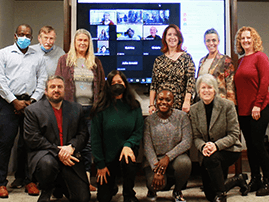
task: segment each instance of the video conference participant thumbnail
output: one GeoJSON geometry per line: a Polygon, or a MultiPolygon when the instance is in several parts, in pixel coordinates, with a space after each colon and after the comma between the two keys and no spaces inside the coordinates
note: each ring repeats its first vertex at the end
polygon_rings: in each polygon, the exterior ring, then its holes
{"type": "Polygon", "coordinates": [[[143,55],[143,52],[142,41],[119,41],[117,44],[117,55],[143,55]]]}
{"type": "Polygon", "coordinates": [[[117,70],[122,71],[142,71],[143,69],[143,56],[118,56],[117,59],[117,70]]]}
{"type": "Polygon", "coordinates": [[[116,10],[90,10],[90,15],[89,17],[90,25],[114,25],[116,21],[116,10]]]}
{"type": "Polygon", "coordinates": [[[142,26],[138,25],[139,26],[132,26],[132,28],[127,26],[118,26],[117,29],[117,36],[118,36],[117,40],[141,40],[142,36],[142,26]],[[127,29],[125,28],[128,27],[127,29]],[[127,31],[124,31],[125,30],[127,31]]]}

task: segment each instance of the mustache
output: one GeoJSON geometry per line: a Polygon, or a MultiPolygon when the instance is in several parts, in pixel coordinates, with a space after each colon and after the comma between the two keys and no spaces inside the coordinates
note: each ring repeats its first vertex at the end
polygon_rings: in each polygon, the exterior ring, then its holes
{"type": "Polygon", "coordinates": [[[54,45],[46,43],[43,45],[51,47],[54,45]]]}

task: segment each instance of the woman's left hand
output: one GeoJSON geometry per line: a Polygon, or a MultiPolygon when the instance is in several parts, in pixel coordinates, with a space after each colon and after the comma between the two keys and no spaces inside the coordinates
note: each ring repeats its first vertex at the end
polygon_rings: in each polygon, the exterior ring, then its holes
{"type": "Polygon", "coordinates": [[[154,168],[154,172],[158,174],[163,174],[161,175],[165,174],[167,167],[169,163],[169,157],[166,155],[161,159],[155,164],[153,164],[157,167],[154,168]]]}
{"type": "Polygon", "coordinates": [[[182,111],[186,112],[187,114],[190,110],[190,102],[185,102],[185,100],[182,106],[182,111]]]}
{"type": "Polygon", "coordinates": [[[256,106],[254,106],[252,110],[252,117],[254,120],[258,120],[260,118],[260,114],[261,108],[256,106]]]}
{"type": "Polygon", "coordinates": [[[128,165],[129,162],[128,157],[131,157],[129,158],[133,161],[131,162],[136,162],[136,158],[133,151],[130,147],[124,146],[121,152],[119,160],[120,162],[124,156],[125,160],[125,161],[128,165]]]}

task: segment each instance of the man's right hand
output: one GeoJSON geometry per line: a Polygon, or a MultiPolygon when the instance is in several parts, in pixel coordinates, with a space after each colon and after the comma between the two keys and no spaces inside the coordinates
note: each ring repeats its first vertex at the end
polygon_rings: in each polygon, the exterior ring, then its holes
{"type": "Polygon", "coordinates": [[[17,114],[23,113],[25,107],[27,106],[24,100],[20,100],[16,99],[12,101],[12,103],[16,111],[14,112],[17,114]]]}

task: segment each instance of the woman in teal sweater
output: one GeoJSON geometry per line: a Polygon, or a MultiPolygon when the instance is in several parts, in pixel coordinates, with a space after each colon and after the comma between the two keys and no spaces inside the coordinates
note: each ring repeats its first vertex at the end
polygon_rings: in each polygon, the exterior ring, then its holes
{"type": "Polygon", "coordinates": [[[100,202],[106,202],[111,201],[113,195],[115,195],[117,191],[115,188],[115,178],[120,167],[122,168],[123,174],[123,191],[124,201],[127,202],[138,201],[133,190],[136,171],[136,159],[141,138],[143,134],[143,120],[141,108],[139,103],[136,99],[127,81],[126,77],[121,71],[114,70],[108,74],[105,86],[100,96],[99,102],[93,106],[92,113],[92,127],[91,131],[92,135],[92,152],[94,157],[94,161],[97,167],[97,176],[98,190],[97,197],[100,202]]]}

